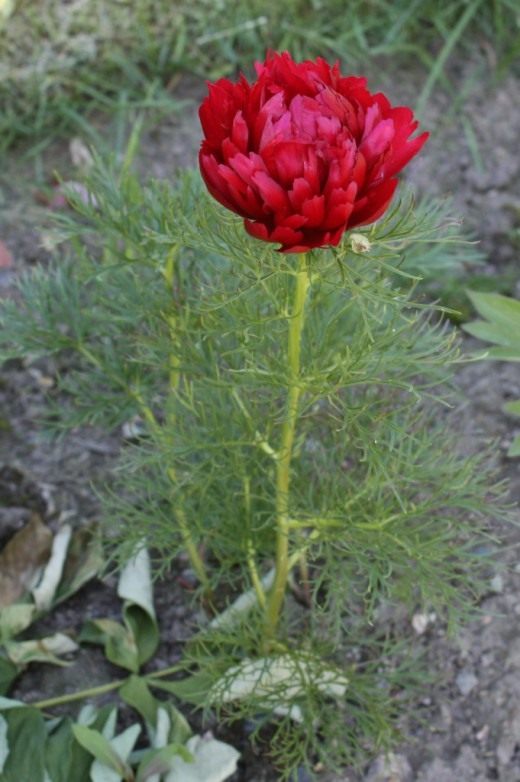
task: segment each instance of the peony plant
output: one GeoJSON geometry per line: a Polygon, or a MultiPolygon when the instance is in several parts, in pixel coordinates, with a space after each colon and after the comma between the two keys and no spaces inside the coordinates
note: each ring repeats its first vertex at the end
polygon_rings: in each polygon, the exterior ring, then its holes
{"type": "Polygon", "coordinates": [[[225,207],[243,217],[246,232],[258,239],[281,244],[280,252],[301,254],[296,264],[293,299],[288,316],[287,356],[288,378],[286,407],[275,462],[276,562],[274,582],[267,601],[266,631],[269,637],[275,634],[289,576],[291,509],[290,493],[291,465],[302,389],[300,352],[313,262],[306,254],[310,249],[337,245],[347,229],[372,223],[385,213],[399,182],[395,175],[419,152],[427,139],[428,132],[408,140],[418,126],[409,107],[393,108],[382,93],[371,95],[363,78],[342,76],[338,63],[331,67],[323,58],[296,64],[288,52],[269,55],[265,62],[256,66],[257,80],[251,85],[243,76],[236,85],[224,78],[209,86],[209,94],[199,109],[204,136],[199,156],[201,173],[210,193],[225,207]]]}
{"type": "Polygon", "coordinates": [[[71,198],[81,219],[61,221],[61,262],[20,280],[19,302],[2,305],[2,355],[67,361],[67,371],[58,373],[51,425],[121,427],[130,435],[102,493],[107,539],[123,563],[148,546],[160,575],[187,557],[190,567],[180,580],[193,586],[203,612],[190,640],[183,645],[183,679],[161,680],[163,691],[232,721],[245,717],[251,741],[264,744],[281,780],[298,768],[338,767],[392,741],[396,699],[416,677],[404,650],[412,645],[412,616],[419,610],[451,626],[467,615],[486,578],[481,545],[502,490],[492,482],[484,452],[470,458],[459,453],[448,413],[452,398],[448,383],[458,354],[456,337],[420,291],[420,277],[464,259],[464,243],[441,206],[395,195],[397,175],[422,148],[429,134],[413,135],[418,126],[409,107],[392,107],[385,95],[369,93],[364,79],[348,76],[321,59],[296,63],[288,53],[272,54],[258,68],[255,82],[217,80],[199,109],[203,132],[199,166],[210,199],[196,174],[187,174],[176,187],[163,183],[140,185],[126,161],[121,170],[98,161],[87,182],[92,199],[71,198]],[[409,619],[403,628],[392,613],[398,605],[409,619]]]}

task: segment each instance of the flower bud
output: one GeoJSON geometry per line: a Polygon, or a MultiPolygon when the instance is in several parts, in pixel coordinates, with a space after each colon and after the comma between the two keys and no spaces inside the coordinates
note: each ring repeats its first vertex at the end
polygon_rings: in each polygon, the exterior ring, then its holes
{"type": "Polygon", "coordinates": [[[371,243],[368,238],[364,235],[359,233],[353,233],[350,237],[350,242],[352,251],[357,254],[363,254],[369,252],[371,249],[371,243]]]}

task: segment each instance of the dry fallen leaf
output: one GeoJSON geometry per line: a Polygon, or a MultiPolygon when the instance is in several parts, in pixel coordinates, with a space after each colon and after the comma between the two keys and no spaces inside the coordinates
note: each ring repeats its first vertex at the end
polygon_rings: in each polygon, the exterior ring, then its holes
{"type": "Polygon", "coordinates": [[[75,167],[86,169],[91,168],[94,162],[93,157],[91,152],[82,139],[75,137],[69,142],[69,151],[72,162],[75,167]]]}
{"type": "Polygon", "coordinates": [[[0,607],[10,605],[22,596],[30,588],[42,566],[48,561],[51,551],[53,537],[51,531],[42,521],[38,514],[33,513],[28,523],[12,537],[0,552],[0,607]]]}

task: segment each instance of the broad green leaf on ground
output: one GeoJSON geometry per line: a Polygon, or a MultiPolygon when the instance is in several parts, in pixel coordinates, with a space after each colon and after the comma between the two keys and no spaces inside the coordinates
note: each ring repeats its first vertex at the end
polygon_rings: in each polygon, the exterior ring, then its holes
{"type": "Polygon", "coordinates": [[[166,681],[161,679],[149,678],[147,681],[150,687],[168,692],[185,702],[199,706],[203,706],[208,701],[208,693],[215,683],[216,675],[205,671],[200,671],[184,679],[172,681],[166,681]]]}
{"type": "Polygon", "coordinates": [[[475,321],[464,325],[465,330],[473,334],[476,328],[475,336],[506,347],[513,347],[518,349],[517,360],[520,360],[520,301],[511,298],[501,294],[471,291],[467,291],[469,298],[480,316],[486,319],[485,321],[475,321]]]}
{"type": "Polygon", "coordinates": [[[65,561],[72,534],[72,529],[70,525],[64,524],[58,531],[53,538],[51,554],[49,560],[44,569],[40,580],[36,586],[32,588],[32,593],[37,609],[43,611],[48,610],[53,602],[54,597],[62,576],[65,561]]]}
{"type": "MultiPolygon", "coordinates": [[[[466,331],[477,338],[493,343],[499,347],[489,348],[484,358],[509,361],[520,361],[520,301],[499,294],[468,291],[468,295],[479,315],[487,319],[474,321],[463,326],[466,331]]],[[[520,415],[520,400],[507,403],[504,407],[505,411],[513,415],[520,415]]],[[[508,451],[509,456],[520,456],[520,436],[516,436],[513,441],[508,451]]]]}
{"type": "Polygon", "coordinates": [[[145,681],[140,677],[131,675],[128,679],[118,691],[119,696],[129,705],[136,709],[147,724],[155,728],[157,720],[157,714],[159,703],[152,695],[145,681]]]}
{"type": "Polygon", "coordinates": [[[12,683],[19,673],[19,669],[8,659],[0,657],[0,696],[1,696],[7,693],[12,683]]]}
{"type": "Polygon", "coordinates": [[[72,778],[76,782],[88,782],[88,776],[86,776],[91,759],[88,753],[84,752],[87,757],[88,763],[78,764],[78,758],[74,756],[74,747],[78,746],[72,732],[72,722],[70,718],[63,718],[54,728],[48,736],[45,748],[45,769],[51,782],[71,782],[72,778]]]}
{"type": "Polygon", "coordinates": [[[159,633],[153,605],[152,584],[149,557],[145,548],[141,548],[133,558],[126,564],[121,573],[118,586],[118,594],[123,600],[123,625],[110,619],[99,619],[88,622],[81,633],[81,640],[104,645],[106,655],[110,661],[135,673],[154,653],[159,642],[159,633]]]}
{"type": "Polygon", "coordinates": [[[44,748],[47,736],[44,720],[42,715],[37,709],[21,706],[2,711],[2,715],[7,723],[7,729],[6,738],[8,750],[1,776],[2,782],[45,782],[44,748]]]}
{"type": "Polygon", "coordinates": [[[504,410],[508,413],[512,415],[516,415],[520,416],[520,400],[517,400],[506,403],[504,406],[504,410]]]}
{"type": "Polygon", "coordinates": [[[17,635],[28,627],[33,620],[36,610],[36,606],[32,603],[16,603],[0,608],[0,641],[5,641],[17,635]]]}
{"type": "Polygon", "coordinates": [[[124,600],[123,615],[125,623],[132,632],[138,648],[138,660],[140,665],[147,661],[156,651],[159,640],[159,634],[153,602],[153,595],[150,562],[147,550],[143,545],[138,551],[134,557],[126,564],[121,573],[118,588],[118,595],[124,600]]]}
{"type": "Polygon", "coordinates": [[[513,440],[511,445],[508,450],[508,455],[512,457],[520,456],[520,435],[518,435],[513,440]]]}
{"type": "Polygon", "coordinates": [[[9,747],[7,739],[8,724],[5,718],[0,714],[0,773],[2,772],[8,756],[9,752],[9,747]]]}
{"type": "Polygon", "coordinates": [[[49,560],[52,544],[52,533],[37,514],[33,514],[29,522],[12,537],[0,552],[0,607],[11,605],[30,589],[42,567],[49,560]]]}
{"type": "Polygon", "coordinates": [[[93,782],[97,782],[96,777],[101,780],[104,776],[107,781],[112,777],[117,782],[124,780],[133,781],[133,772],[127,761],[128,756],[132,750],[140,730],[140,726],[136,725],[132,726],[119,736],[109,740],[101,732],[82,725],[76,724],[71,728],[78,743],[94,756],[95,760],[91,769],[91,778],[93,782]],[[106,770],[113,771],[113,775],[104,774],[106,770]]]}
{"type": "Polygon", "coordinates": [[[148,751],[144,755],[139,765],[137,773],[136,782],[157,782],[165,774],[171,770],[173,757],[178,756],[186,762],[193,762],[193,757],[189,751],[183,746],[176,743],[172,743],[161,748],[148,751]]]}
{"type": "Polygon", "coordinates": [[[184,717],[171,702],[163,702],[156,699],[151,693],[144,679],[132,675],[119,690],[119,695],[124,701],[137,710],[144,720],[146,725],[152,747],[156,749],[162,748],[172,744],[184,745],[192,733],[188,723],[184,717]]]}
{"type": "Polygon", "coordinates": [[[56,633],[54,635],[36,640],[31,640],[19,642],[13,641],[9,641],[5,643],[5,650],[8,657],[16,666],[23,666],[31,662],[42,662],[65,666],[69,664],[59,658],[62,655],[72,653],[78,649],[78,645],[68,636],[62,633],[56,633]]]}
{"type": "MultiPolygon", "coordinates": [[[[258,597],[255,589],[251,588],[242,594],[229,606],[224,611],[213,618],[209,625],[211,629],[219,629],[232,627],[242,620],[252,609],[258,605],[258,597]]],[[[266,592],[270,590],[274,582],[275,572],[274,567],[261,579],[262,585],[266,592]]]]}
{"type": "Polygon", "coordinates": [[[122,733],[110,739],[110,745],[124,764],[125,769],[127,769],[126,773],[122,774],[104,763],[101,759],[96,759],[93,764],[91,770],[91,778],[92,782],[120,782],[120,780],[134,782],[134,775],[128,763],[128,759],[134,747],[141,730],[141,726],[136,724],[130,726],[122,733]],[[115,775],[120,773],[120,777],[115,775]]]}
{"type": "Polygon", "coordinates": [[[216,740],[210,735],[208,736],[194,736],[187,741],[186,748],[193,757],[193,762],[188,762],[180,756],[175,756],[171,762],[171,769],[165,778],[165,782],[222,782],[230,777],[235,772],[240,754],[234,747],[216,740]]]}
{"type": "Polygon", "coordinates": [[[104,564],[104,560],[100,533],[98,527],[81,527],[75,530],[72,536],[63,570],[63,575],[55,595],[54,604],[61,602],[76,592],[86,583],[100,573],[104,564]]]}
{"type": "Polygon", "coordinates": [[[96,619],[86,623],[80,634],[80,641],[104,645],[105,655],[109,661],[134,673],[139,670],[139,658],[138,651],[134,636],[126,627],[111,619],[96,619]]]}

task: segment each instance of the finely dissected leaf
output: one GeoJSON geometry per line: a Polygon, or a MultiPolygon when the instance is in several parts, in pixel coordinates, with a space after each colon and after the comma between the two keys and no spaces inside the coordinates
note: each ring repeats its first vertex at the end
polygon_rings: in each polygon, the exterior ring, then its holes
{"type": "Polygon", "coordinates": [[[38,610],[47,610],[51,605],[62,576],[65,561],[72,533],[72,529],[69,525],[65,524],[58,530],[53,539],[51,555],[49,560],[43,571],[42,577],[39,582],[32,590],[32,594],[38,610]]]}
{"type": "Polygon", "coordinates": [[[5,640],[11,638],[26,629],[31,623],[34,617],[36,610],[35,604],[29,603],[16,603],[11,605],[0,608],[0,639],[5,640]]]}
{"type": "Polygon", "coordinates": [[[253,696],[263,703],[283,706],[304,695],[308,690],[313,688],[327,696],[339,698],[345,694],[349,681],[340,670],[329,668],[319,659],[305,655],[290,655],[286,654],[275,657],[269,657],[245,661],[228,669],[220,680],[212,687],[207,696],[209,703],[225,703],[253,696]]]}
{"type": "Polygon", "coordinates": [[[57,633],[52,636],[46,637],[41,639],[18,642],[14,641],[10,641],[5,644],[6,653],[11,661],[17,665],[25,665],[31,662],[39,661],[64,666],[69,664],[58,657],[61,655],[72,653],[78,649],[78,645],[68,636],[62,633],[57,633]]]}
{"type": "Polygon", "coordinates": [[[44,757],[44,751],[47,735],[43,716],[38,710],[24,706],[9,709],[3,713],[8,724],[7,737],[9,751],[2,774],[2,782],[21,782],[26,780],[32,782],[44,782],[45,774],[44,757]]]}
{"type": "Polygon", "coordinates": [[[171,762],[171,769],[165,778],[165,782],[222,782],[227,779],[235,772],[240,753],[231,746],[216,740],[209,736],[194,736],[186,743],[186,749],[193,755],[193,762],[187,762],[181,757],[174,757],[171,762]]]}
{"type": "Polygon", "coordinates": [[[111,742],[107,739],[99,732],[83,725],[74,724],[72,728],[75,738],[83,747],[89,751],[100,764],[107,767],[115,772],[119,775],[116,779],[132,780],[133,775],[131,769],[126,762],[113,747],[111,742]]]}
{"type": "Polygon", "coordinates": [[[121,573],[118,586],[118,595],[125,601],[123,611],[125,623],[132,632],[137,646],[139,664],[144,664],[154,653],[160,640],[153,602],[153,592],[149,556],[145,547],[141,547],[132,559],[128,561],[121,573]]]}
{"type": "Polygon", "coordinates": [[[10,605],[18,599],[31,587],[36,575],[49,557],[52,544],[52,533],[37,514],[33,514],[29,522],[11,538],[0,553],[0,607],[10,605]]]}

